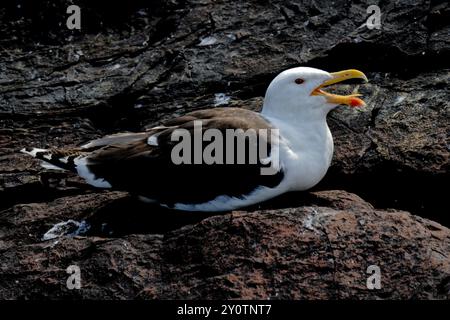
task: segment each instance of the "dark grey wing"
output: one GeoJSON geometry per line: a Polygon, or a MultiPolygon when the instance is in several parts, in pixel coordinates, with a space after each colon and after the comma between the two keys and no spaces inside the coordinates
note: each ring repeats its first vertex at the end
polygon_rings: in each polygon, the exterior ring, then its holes
{"type": "MultiPolygon", "coordinates": [[[[256,163],[249,163],[248,156],[244,164],[234,164],[194,164],[191,157],[191,163],[175,164],[172,155],[173,148],[180,142],[170,139],[176,130],[185,130],[193,136],[195,120],[202,124],[202,133],[209,129],[219,130],[225,138],[227,129],[267,129],[270,133],[271,126],[258,114],[247,110],[236,108],[218,108],[214,109],[194,112],[168,122],[138,139],[116,144],[114,142],[90,153],[86,160],[88,170],[98,179],[105,179],[113,188],[125,190],[153,199],[170,206],[176,203],[187,203],[192,204],[203,203],[222,195],[238,197],[249,194],[259,186],[276,187],[284,177],[281,170],[272,175],[262,175],[260,170],[268,165],[258,157],[256,163]]],[[[245,146],[247,156],[254,145],[255,141],[251,139],[245,139],[245,146]]],[[[270,153],[270,139],[261,138],[259,142],[263,141],[270,153]]],[[[204,142],[202,146],[202,151],[211,143],[204,142]]],[[[194,151],[194,143],[192,143],[190,152],[193,157],[194,151]]],[[[223,147],[224,161],[226,156],[227,148],[223,147]]],[[[233,151],[237,154],[237,143],[233,151]]]]}

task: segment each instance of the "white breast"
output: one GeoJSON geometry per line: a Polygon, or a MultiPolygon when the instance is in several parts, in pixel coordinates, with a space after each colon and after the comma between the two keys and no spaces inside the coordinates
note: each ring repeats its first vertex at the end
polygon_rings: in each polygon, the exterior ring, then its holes
{"type": "Polygon", "coordinates": [[[279,128],[281,137],[280,146],[280,161],[285,173],[285,179],[283,182],[289,191],[297,191],[309,189],[318,183],[325,175],[331,163],[333,152],[333,139],[325,119],[323,121],[305,122],[299,121],[295,123],[287,123],[276,118],[266,117],[275,127],[279,128]]]}

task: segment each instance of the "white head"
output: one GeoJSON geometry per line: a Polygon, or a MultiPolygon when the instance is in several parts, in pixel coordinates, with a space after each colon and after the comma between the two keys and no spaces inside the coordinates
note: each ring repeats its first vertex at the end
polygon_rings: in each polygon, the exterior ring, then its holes
{"type": "Polygon", "coordinates": [[[270,83],[265,96],[262,114],[285,119],[303,119],[308,120],[317,119],[321,119],[325,120],[327,113],[339,104],[345,104],[351,106],[361,106],[365,104],[361,99],[357,98],[358,94],[343,96],[329,93],[322,90],[323,87],[352,78],[360,78],[367,81],[366,76],[361,72],[354,69],[331,73],[318,69],[306,67],[298,67],[283,71],[270,83]]]}

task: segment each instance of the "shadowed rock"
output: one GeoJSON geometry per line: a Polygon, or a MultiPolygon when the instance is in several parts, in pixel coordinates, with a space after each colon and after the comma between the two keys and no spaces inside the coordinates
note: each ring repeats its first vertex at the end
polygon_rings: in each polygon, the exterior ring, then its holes
{"type": "Polygon", "coordinates": [[[147,299],[227,299],[231,298],[260,299],[448,299],[450,295],[448,288],[450,276],[450,230],[436,223],[396,210],[376,210],[357,196],[341,191],[326,191],[308,195],[296,194],[305,205],[301,207],[234,212],[186,222],[185,226],[168,231],[166,218],[176,220],[175,213],[166,217],[159,212],[130,205],[115,225],[115,237],[95,236],[95,229],[88,237],[68,236],[41,242],[32,235],[39,237],[59,219],[70,208],[70,215],[76,219],[109,223],[107,215],[85,212],[86,208],[96,206],[105,200],[102,195],[52,202],[46,205],[16,206],[13,210],[14,214],[3,213],[0,230],[2,262],[0,271],[0,298],[55,298],[74,297],[88,299],[96,298],[147,299]],[[70,265],[79,265],[82,276],[82,290],[67,290],[65,269],[70,265]],[[377,265],[381,272],[381,290],[367,289],[367,267],[377,265]],[[156,234],[136,234],[140,231],[155,230],[159,227],[165,229],[156,234]],[[14,230],[16,234],[12,238],[8,230],[14,230]],[[41,230],[33,228],[41,224],[41,230]]]}
{"type": "MultiPolygon", "coordinates": [[[[140,298],[259,298],[448,298],[449,278],[449,230],[438,224],[401,211],[407,211],[450,226],[446,191],[449,178],[449,69],[448,58],[449,8],[443,1],[395,1],[380,4],[383,28],[370,30],[364,26],[370,1],[305,1],[158,1],[158,5],[140,1],[118,5],[79,0],[83,18],[81,32],[65,29],[65,10],[71,1],[40,1],[11,1],[0,9],[0,226],[0,298],[31,297],[140,298]],[[140,130],[189,111],[213,106],[218,93],[231,97],[227,105],[259,110],[267,85],[278,72],[300,64],[332,71],[355,67],[367,73],[371,83],[360,88],[368,107],[360,109],[339,108],[331,113],[328,120],[336,143],[332,168],[315,190],[343,189],[358,194],[370,204],[349,193],[333,191],[286,195],[242,212],[213,216],[181,213],[141,204],[124,193],[93,190],[72,174],[42,169],[37,161],[17,152],[24,147],[74,146],[109,133],[140,130]],[[64,237],[41,243],[42,236],[57,223],[86,221],[91,228],[79,237],[64,237]],[[85,286],[78,292],[65,289],[66,269],[69,264],[81,265],[85,286]],[[365,287],[366,269],[371,263],[381,266],[383,289],[371,291],[365,287]],[[379,211],[372,208],[397,208],[379,211]]],[[[343,84],[335,90],[348,92],[352,87],[343,84]]]]}

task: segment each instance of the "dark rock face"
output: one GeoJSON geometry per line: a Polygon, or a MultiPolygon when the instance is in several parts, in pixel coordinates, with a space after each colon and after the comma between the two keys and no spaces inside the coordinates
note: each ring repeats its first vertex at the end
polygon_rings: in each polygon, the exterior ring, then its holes
{"type": "MultiPolygon", "coordinates": [[[[448,255],[450,248],[450,230],[438,224],[401,211],[376,209],[355,195],[340,191],[325,191],[311,194],[301,207],[266,210],[253,210],[213,216],[194,223],[196,218],[190,218],[193,224],[160,233],[151,225],[141,234],[135,227],[140,223],[146,225],[152,223],[144,214],[168,214],[174,220],[187,213],[139,211],[137,206],[133,206],[133,217],[121,217],[122,228],[130,228],[130,234],[111,237],[99,236],[94,229],[87,237],[64,237],[41,242],[39,238],[46,230],[36,226],[50,227],[65,217],[94,221],[100,214],[89,210],[105,201],[105,194],[96,194],[60,199],[45,204],[17,205],[2,214],[0,249],[2,253],[0,298],[90,298],[196,299],[200,298],[215,299],[243,298],[250,299],[412,299],[449,298],[450,261],[448,255]],[[75,264],[81,268],[81,290],[67,290],[66,285],[66,267],[75,264]],[[381,290],[369,290],[366,285],[369,265],[379,266],[381,274],[381,290]]],[[[116,201],[124,194],[115,194],[116,201]]]]}
{"type": "Polygon", "coordinates": [[[231,97],[228,104],[258,110],[270,79],[286,68],[303,65],[334,71],[352,67],[367,73],[370,83],[359,88],[368,106],[360,110],[339,108],[330,114],[329,123],[335,139],[335,153],[332,168],[315,190],[345,189],[359,195],[378,208],[405,210],[450,226],[445,184],[449,182],[449,61],[450,8],[445,1],[395,1],[381,4],[382,28],[370,30],[364,24],[368,16],[366,9],[373,1],[301,1],[158,1],[158,5],[138,1],[118,7],[108,2],[79,1],[83,17],[81,31],[69,31],[65,27],[67,0],[51,1],[12,1],[0,9],[0,200],[0,296],[4,298],[30,297],[151,298],[245,297],[250,298],[448,298],[449,266],[449,230],[438,224],[397,210],[376,210],[356,196],[341,192],[288,195],[256,209],[204,219],[205,215],[186,215],[140,205],[125,194],[93,191],[70,173],[43,170],[36,161],[17,152],[22,148],[76,145],[112,132],[141,129],[189,111],[213,106],[218,92],[231,97]],[[91,227],[83,237],[66,237],[41,242],[43,236],[55,223],[86,220],[91,227]],[[80,264],[86,287],[78,292],[65,289],[65,268],[71,264],[80,264]],[[365,287],[366,269],[369,264],[380,265],[383,289],[371,291],[365,287]]]}

